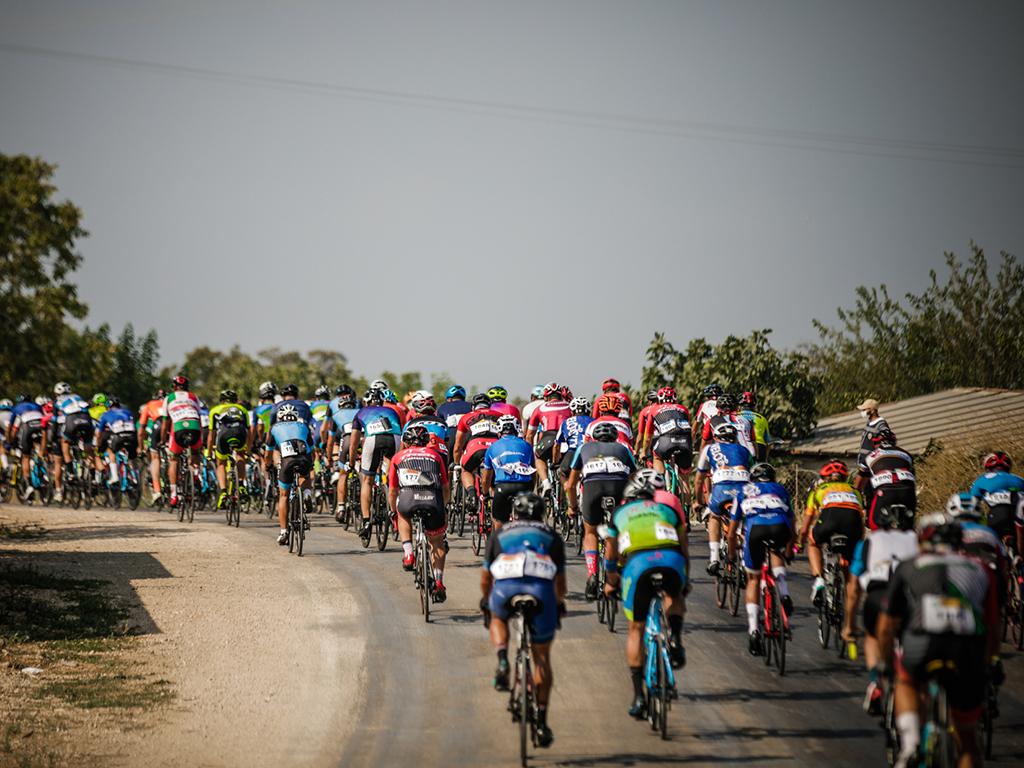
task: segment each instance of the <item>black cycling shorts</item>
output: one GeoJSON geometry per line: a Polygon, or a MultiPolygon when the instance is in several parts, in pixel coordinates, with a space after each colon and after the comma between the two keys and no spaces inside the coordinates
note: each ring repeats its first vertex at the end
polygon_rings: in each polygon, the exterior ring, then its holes
{"type": "Polygon", "coordinates": [[[987,524],[997,535],[1001,540],[1007,537],[1011,537],[1015,536],[1015,524],[1016,520],[1013,506],[1009,504],[1003,504],[989,507],[987,518],[987,524]]]}
{"type": "Polygon", "coordinates": [[[791,536],[791,531],[788,525],[784,523],[775,523],[767,525],[753,525],[748,532],[745,547],[746,552],[749,556],[749,562],[744,564],[748,571],[756,573],[760,570],[764,563],[768,550],[767,544],[770,540],[777,548],[783,548],[789,543],[791,536]]]}
{"type": "Polygon", "coordinates": [[[88,441],[93,433],[93,423],[91,418],[88,413],[81,412],[67,415],[64,425],[63,434],[63,438],[69,441],[80,439],[88,441]]]}
{"type": "Polygon", "coordinates": [[[33,442],[39,439],[42,433],[42,427],[39,421],[20,425],[17,436],[16,443],[21,452],[26,455],[30,455],[33,450],[33,442]]]}
{"type": "Polygon", "coordinates": [[[243,425],[239,424],[232,424],[218,428],[216,436],[216,451],[218,458],[227,456],[233,451],[244,450],[247,442],[248,432],[247,428],[243,425]]]}
{"type": "Polygon", "coordinates": [[[557,439],[557,431],[553,430],[549,430],[541,433],[536,442],[534,451],[537,458],[543,461],[550,461],[552,455],[552,451],[557,439]]]}
{"type": "Polygon", "coordinates": [[[692,467],[692,446],[690,437],[684,433],[676,434],[670,434],[659,436],[655,441],[652,448],[654,455],[664,462],[674,461],[677,468],[685,470],[692,467]]]}
{"type": "Polygon", "coordinates": [[[297,477],[306,476],[312,471],[312,458],[307,454],[286,457],[282,458],[279,471],[279,486],[283,489],[289,489],[295,482],[297,477]]]}
{"type": "Polygon", "coordinates": [[[446,519],[443,496],[440,490],[428,487],[422,488],[401,488],[399,492],[396,506],[397,512],[402,518],[411,521],[415,513],[422,514],[424,521],[424,529],[427,534],[432,536],[442,534],[446,528],[446,519]]]}
{"type": "Polygon", "coordinates": [[[495,483],[493,488],[494,494],[492,506],[492,518],[503,524],[509,522],[511,517],[511,504],[515,496],[531,491],[533,487],[533,481],[528,482],[513,482],[495,483]]]}
{"type": "Polygon", "coordinates": [[[987,669],[984,637],[968,637],[952,635],[920,635],[905,631],[902,638],[902,655],[897,657],[897,675],[908,677],[920,684],[927,681],[929,661],[952,661],[956,670],[942,673],[942,678],[950,707],[961,715],[959,719],[969,722],[974,721],[980,716],[987,682],[987,669]]]}
{"type": "MultiPolygon", "coordinates": [[[[124,450],[130,459],[134,460],[137,456],[138,448],[137,436],[132,432],[124,432],[126,433],[111,434],[109,442],[110,450],[115,453],[124,450]]],[[[101,434],[101,442],[103,436],[101,434]]]]}
{"type": "Polygon", "coordinates": [[[836,553],[848,561],[852,560],[855,545],[863,538],[864,530],[861,514],[859,510],[844,508],[833,507],[821,509],[817,520],[811,531],[811,540],[818,546],[822,548],[829,544],[831,537],[836,534],[847,536],[847,544],[836,553]]]}
{"type": "Polygon", "coordinates": [[[882,602],[888,587],[888,583],[875,582],[866,590],[863,606],[863,621],[866,634],[871,637],[876,637],[877,620],[881,609],[882,602]]]}
{"type": "Polygon", "coordinates": [[[564,481],[567,480],[571,470],[571,464],[572,456],[575,451],[570,449],[566,452],[561,454],[560,462],[557,466],[557,473],[564,481]]]}
{"type": "Polygon", "coordinates": [[[363,475],[373,477],[380,469],[385,458],[389,459],[397,453],[399,440],[398,436],[391,434],[380,434],[367,437],[363,440],[360,468],[363,475]]]}
{"type": "Polygon", "coordinates": [[[912,483],[907,482],[881,486],[875,490],[869,508],[867,519],[869,530],[876,530],[877,526],[874,520],[874,511],[891,505],[903,505],[910,511],[916,511],[917,504],[916,493],[916,486],[912,483]]]}
{"type": "Polygon", "coordinates": [[[476,450],[471,454],[462,456],[462,466],[464,471],[470,473],[474,473],[479,469],[482,464],[483,459],[486,452],[486,447],[476,450]]]}
{"type": "Polygon", "coordinates": [[[583,486],[581,509],[584,522],[594,526],[600,525],[606,522],[605,512],[602,506],[602,501],[606,496],[614,499],[613,511],[621,502],[624,489],[629,478],[621,479],[607,479],[584,481],[583,486]]]}

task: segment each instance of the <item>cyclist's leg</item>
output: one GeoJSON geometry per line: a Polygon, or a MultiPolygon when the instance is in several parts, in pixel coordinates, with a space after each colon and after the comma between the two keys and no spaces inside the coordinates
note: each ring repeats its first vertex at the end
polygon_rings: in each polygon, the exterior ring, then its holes
{"type": "Polygon", "coordinates": [[[362,455],[360,461],[360,500],[361,514],[364,526],[368,524],[370,519],[370,508],[372,492],[373,479],[380,466],[381,458],[378,448],[376,436],[366,438],[363,443],[362,455]]]}
{"type": "Polygon", "coordinates": [[[279,469],[278,483],[279,491],[277,504],[278,508],[278,517],[282,535],[287,533],[288,527],[288,503],[291,488],[296,481],[297,470],[296,457],[283,457],[279,469]]]}
{"type": "Polygon", "coordinates": [[[443,585],[444,579],[444,572],[447,553],[444,544],[446,529],[446,516],[444,504],[439,494],[436,505],[424,521],[425,533],[429,544],[432,570],[434,579],[443,585]]]}
{"type": "Polygon", "coordinates": [[[759,597],[761,568],[767,555],[764,541],[767,531],[772,526],[758,525],[752,525],[747,531],[744,541],[742,557],[742,565],[747,573],[747,581],[745,595],[745,607],[747,615],[748,633],[752,634],[759,631],[760,618],[759,611],[759,597]]]}

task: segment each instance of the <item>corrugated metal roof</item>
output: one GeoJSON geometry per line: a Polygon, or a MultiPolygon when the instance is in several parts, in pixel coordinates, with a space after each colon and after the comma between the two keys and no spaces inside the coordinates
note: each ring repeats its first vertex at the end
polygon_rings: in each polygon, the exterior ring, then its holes
{"type": "MultiPolygon", "coordinates": [[[[900,446],[915,456],[924,452],[932,441],[964,434],[995,434],[1012,430],[1019,433],[1024,427],[1024,390],[973,388],[955,388],[949,390],[879,405],[879,412],[897,436],[900,446]]],[[[824,417],[809,437],[794,441],[784,447],[783,452],[795,455],[831,456],[855,456],[859,448],[864,422],[857,410],[824,417]]]]}

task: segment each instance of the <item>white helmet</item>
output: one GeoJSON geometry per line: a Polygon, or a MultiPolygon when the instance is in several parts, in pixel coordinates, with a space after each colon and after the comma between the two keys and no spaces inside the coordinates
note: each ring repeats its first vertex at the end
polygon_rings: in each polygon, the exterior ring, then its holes
{"type": "Polygon", "coordinates": [[[0,399],[0,408],[9,409],[13,408],[13,401],[7,398],[3,398],[5,399],[0,399]]]}
{"type": "Polygon", "coordinates": [[[965,492],[952,494],[947,501],[946,508],[946,513],[954,518],[979,520],[983,517],[978,505],[977,500],[972,494],[965,492]]]}
{"type": "Polygon", "coordinates": [[[49,402],[49,398],[43,395],[38,395],[34,401],[37,406],[42,407],[49,402]]]}
{"type": "Polygon", "coordinates": [[[511,414],[502,414],[497,421],[497,426],[499,434],[504,435],[519,435],[519,419],[511,414]]]}
{"type": "Polygon", "coordinates": [[[414,392],[410,400],[410,405],[416,413],[422,413],[429,410],[436,409],[436,403],[431,392],[423,390],[414,392]]]}
{"type": "Polygon", "coordinates": [[[383,379],[377,379],[370,383],[370,389],[381,390],[388,390],[388,385],[383,379]]]}
{"type": "Polygon", "coordinates": [[[61,396],[71,394],[72,390],[70,385],[68,383],[61,381],[56,384],[53,391],[55,396],[61,396]]]}
{"type": "Polygon", "coordinates": [[[583,397],[576,397],[571,400],[569,404],[569,408],[572,413],[576,415],[586,414],[591,411],[591,404],[587,398],[583,397]]]}

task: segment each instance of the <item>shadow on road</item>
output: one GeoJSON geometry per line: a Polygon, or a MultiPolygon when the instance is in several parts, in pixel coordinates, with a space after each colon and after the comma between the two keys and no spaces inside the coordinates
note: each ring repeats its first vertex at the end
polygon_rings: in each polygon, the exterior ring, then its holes
{"type": "Polygon", "coordinates": [[[168,529],[137,525],[123,525],[119,526],[74,526],[62,527],[47,531],[46,540],[53,541],[101,540],[110,539],[135,538],[161,538],[166,537],[188,535],[188,531],[184,529],[168,529]]]}
{"type": "Polygon", "coordinates": [[[531,765],[574,766],[587,767],[612,766],[665,765],[676,765],[698,763],[726,763],[776,761],[792,759],[790,755],[745,755],[741,758],[711,754],[676,754],[670,755],[630,752],[601,755],[580,755],[573,758],[556,760],[549,762],[539,759],[531,759],[531,765]]]}
{"type": "Polygon", "coordinates": [[[738,701],[807,701],[854,700],[859,697],[847,691],[835,690],[800,691],[778,690],[734,689],[707,693],[680,694],[691,701],[708,703],[738,701]]]}

